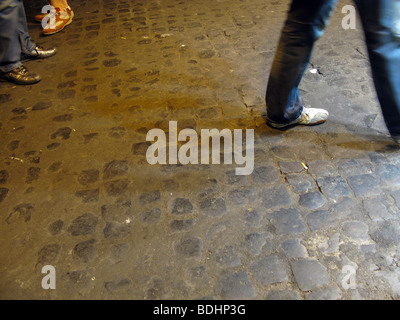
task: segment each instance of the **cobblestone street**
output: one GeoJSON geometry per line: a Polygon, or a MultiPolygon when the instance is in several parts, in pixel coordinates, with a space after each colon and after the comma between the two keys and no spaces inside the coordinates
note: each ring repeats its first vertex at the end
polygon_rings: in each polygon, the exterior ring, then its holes
{"type": "Polygon", "coordinates": [[[264,123],[265,90],[278,39],[290,1],[245,0],[68,0],[75,13],[74,21],[61,32],[43,37],[41,25],[33,20],[46,1],[25,1],[29,31],[34,41],[45,48],[57,47],[58,53],[51,58],[23,63],[28,69],[43,76],[38,85],[20,86],[0,81],[0,299],[180,299],[251,300],[400,299],[400,149],[392,141],[385,126],[373,84],[360,21],[355,30],[342,28],[342,8],[352,1],[339,1],[325,34],[317,43],[311,63],[300,86],[305,106],[324,107],[331,115],[324,125],[312,127],[296,127],[286,131],[273,130],[264,123]],[[170,132],[170,121],[177,121],[178,130],[195,129],[200,138],[201,129],[254,129],[254,169],[250,175],[236,175],[237,164],[149,164],[146,153],[152,142],[146,140],[147,133],[155,127],[170,132]],[[42,267],[46,265],[54,266],[56,273],[56,289],[42,289],[42,267]]]}

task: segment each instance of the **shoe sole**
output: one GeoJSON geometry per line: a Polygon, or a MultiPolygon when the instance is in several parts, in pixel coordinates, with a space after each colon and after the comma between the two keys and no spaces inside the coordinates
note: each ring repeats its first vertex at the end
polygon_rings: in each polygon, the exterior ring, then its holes
{"type": "Polygon", "coordinates": [[[274,128],[272,129],[284,130],[292,128],[296,126],[314,126],[322,124],[326,122],[326,120],[322,120],[311,124],[295,123],[286,125],[277,125],[267,120],[266,123],[269,127],[274,128]]]}
{"type": "Polygon", "coordinates": [[[0,82],[7,82],[12,84],[23,85],[30,85],[35,84],[41,81],[41,79],[36,80],[31,82],[20,82],[14,81],[0,77],[0,82]]]}

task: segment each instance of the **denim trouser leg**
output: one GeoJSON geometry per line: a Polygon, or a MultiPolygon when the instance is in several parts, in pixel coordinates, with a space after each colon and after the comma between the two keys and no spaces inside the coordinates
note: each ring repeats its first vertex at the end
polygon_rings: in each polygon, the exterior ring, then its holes
{"type": "Polygon", "coordinates": [[[335,6],[337,0],[293,0],[289,11],[287,20],[281,34],[270,75],[267,88],[266,97],[267,115],[270,120],[281,123],[286,123],[294,120],[300,116],[303,106],[300,94],[298,88],[303,75],[309,63],[315,41],[322,35],[335,6]]]}
{"type": "Polygon", "coordinates": [[[7,72],[19,67],[21,64],[21,52],[27,53],[33,50],[35,46],[30,37],[28,31],[25,12],[22,0],[0,0],[0,72],[7,72]]]}
{"type": "Polygon", "coordinates": [[[395,7],[396,0],[357,0],[356,2],[363,25],[371,66],[373,78],[378,97],[386,124],[390,133],[394,135],[400,135],[400,34],[394,30],[400,19],[399,7],[395,7]]]}

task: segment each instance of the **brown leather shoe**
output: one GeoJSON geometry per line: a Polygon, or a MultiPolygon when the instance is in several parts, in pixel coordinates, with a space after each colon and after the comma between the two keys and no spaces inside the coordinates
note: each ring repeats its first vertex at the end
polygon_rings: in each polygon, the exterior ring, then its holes
{"type": "Polygon", "coordinates": [[[40,81],[41,80],[40,76],[34,73],[28,71],[25,66],[21,66],[17,68],[6,73],[2,73],[0,74],[0,78],[13,83],[21,85],[28,85],[36,83],[40,81]]]}

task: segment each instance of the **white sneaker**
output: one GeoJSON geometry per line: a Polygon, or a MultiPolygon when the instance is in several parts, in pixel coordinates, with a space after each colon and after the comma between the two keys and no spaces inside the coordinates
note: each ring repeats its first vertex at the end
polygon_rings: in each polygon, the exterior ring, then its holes
{"type": "Polygon", "coordinates": [[[316,108],[303,108],[303,110],[300,116],[296,119],[288,123],[277,123],[267,119],[267,122],[271,127],[276,128],[283,128],[296,125],[305,125],[309,126],[316,125],[324,123],[327,119],[329,115],[328,111],[324,109],[316,108]]]}

